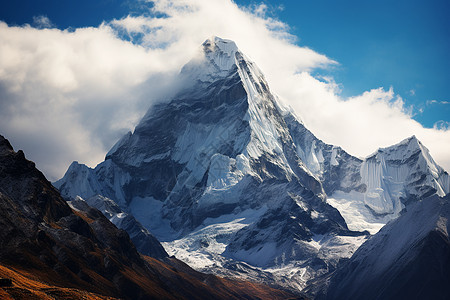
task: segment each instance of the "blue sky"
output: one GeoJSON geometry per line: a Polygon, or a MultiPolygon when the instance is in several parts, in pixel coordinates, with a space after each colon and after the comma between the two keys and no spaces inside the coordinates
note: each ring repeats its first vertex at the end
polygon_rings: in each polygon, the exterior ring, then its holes
{"type": "MultiPolygon", "coordinates": [[[[300,39],[297,43],[324,54],[340,63],[331,73],[337,82],[343,85],[342,92],[344,96],[353,96],[375,87],[393,88],[405,101],[407,105],[414,105],[414,118],[425,126],[430,127],[439,120],[450,121],[450,90],[449,86],[450,74],[450,2],[439,0],[424,1],[410,0],[382,1],[350,0],[341,1],[309,0],[290,0],[288,1],[265,1],[272,10],[274,15],[291,26],[291,32],[300,39]]],[[[260,2],[248,1],[236,1],[243,4],[260,2]]]]}
{"type": "MultiPolygon", "coordinates": [[[[450,122],[450,91],[448,82],[450,78],[450,17],[450,2],[443,0],[419,1],[415,0],[379,1],[350,0],[340,1],[311,0],[255,1],[237,0],[237,4],[246,6],[264,3],[268,6],[268,14],[290,25],[290,33],[297,37],[296,43],[301,46],[306,46],[337,61],[339,65],[326,70],[316,71],[315,75],[331,75],[342,88],[342,97],[354,96],[373,88],[382,87],[388,89],[392,86],[395,92],[403,98],[407,106],[413,105],[413,118],[429,128],[439,121],[450,122]]],[[[95,1],[18,0],[18,1],[0,1],[0,19],[11,25],[36,24],[35,16],[46,16],[59,29],[97,26],[104,20],[108,21],[114,18],[121,18],[129,14],[142,14],[143,10],[136,1],[103,0],[95,1]]]]}

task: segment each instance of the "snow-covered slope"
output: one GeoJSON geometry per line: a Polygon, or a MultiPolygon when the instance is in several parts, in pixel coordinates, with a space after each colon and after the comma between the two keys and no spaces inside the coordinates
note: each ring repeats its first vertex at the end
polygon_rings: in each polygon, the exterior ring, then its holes
{"type": "Polygon", "coordinates": [[[439,196],[444,196],[450,192],[450,177],[442,168],[435,163],[428,150],[417,138],[414,136],[388,148],[382,148],[362,161],[356,174],[360,176],[356,183],[361,185],[365,189],[346,191],[339,189],[335,190],[329,197],[328,202],[340,211],[350,228],[354,230],[368,230],[372,233],[376,233],[380,228],[390,220],[396,219],[408,203],[414,202],[435,194],[439,196]]]}
{"type": "Polygon", "coordinates": [[[450,241],[448,233],[450,228],[450,197],[441,198],[435,195],[430,198],[410,205],[405,213],[395,220],[384,227],[374,236],[361,246],[349,261],[333,275],[328,293],[321,297],[328,299],[450,299],[450,241]]]}
{"type": "Polygon", "coordinates": [[[372,228],[373,224],[366,214],[354,222],[353,216],[346,215],[349,206],[359,204],[380,224],[388,222],[378,215],[392,203],[392,208],[385,215],[396,217],[402,190],[392,188],[388,176],[400,181],[400,173],[418,173],[404,182],[408,193],[416,192],[417,200],[431,193],[432,189],[425,190],[416,177],[425,174],[427,185],[437,188],[433,180],[439,183],[443,192],[448,192],[448,175],[436,166],[433,174],[421,159],[435,165],[430,156],[423,156],[426,149],[421,146],[418,155],[411,148],[398,146],[397,154],[386,154],[383,165],[407,165],[394,177],[390,168],[383,167],[380,172],[374,171],[380,163],[376,157],[372,166],[368,164],[374,159],[361,160],[350,155],[341,148],[323,143],[311,133],[289,108],[284,107],[271,92],[262,73],[237,47],[234,42],[214,37],[202,44],[202,55],[188,63],[181,71],[180,79],[188,86],[171,100],[152,107],[134,130],[123,137],[108,153],[105,160],[94,169],[73,163],[63,178],[55,183],[63,195],[70,197],[80,196],[85,199],[98,195],[111,199],[119,205],[121,210],[132,215],[161,241],[170,255],[175,255],[204,271],[276,282],[302,288],[309,279],[334,269],[341,258],[348,258],[367,237],[365,233],[348,230],[346,220],[353,228],[361,231],[372,228]],[[375,197],[377,192],[385,198],[375,197]],[[334,197],[327,200],[327,194],[334,197]]]}
{"type": "Polygon", "coordinates": [[[337,209],[343,216],[350,229],[361,231],[368,230],[372,235],[389,221],[397,218],[402,210],[408,203],[420,200],[434,194],[444,196],[450,192],[450,175],[436,164],[426,147],[414,136],[406,139],[395,145],[385,148],[381,148],[367,158],[361,159],[352,156],[339,147],[326,144],[317,138],[290,112],[285,112],[284,118],[289,128],[299,156],[316,178],[322,182],[325,191],[328,196],[327,202],[337,209]]]}
{"type": "Polygon", "coordinates": [[[372,235],[389,221],[395,219],[408,203],[418,201],[434,194],[444,196],[450,192],[450,176],[434,161],[426,147],[414,136],[406,139],[395,145],[385,148],[381,148],[367,158],[361,159],[352,156],[339,147],[326,144],[317,138],[291,113],[287,112],[284,117],[292,135],[299,156],[316,178],[322,182],[325,191],[328,196],[327,202],[338,210],[344,218],[350,229],[359,231],[368,230],[372,235]]]}

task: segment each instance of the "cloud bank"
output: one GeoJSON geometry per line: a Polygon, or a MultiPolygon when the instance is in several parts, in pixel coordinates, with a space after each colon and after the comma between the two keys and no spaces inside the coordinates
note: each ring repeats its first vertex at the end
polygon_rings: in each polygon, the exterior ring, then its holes
{"type": "Polygon", "coordinates": [[[59,179],[73,159],[92,166],[103,160],[105,154],[121,135],[132,129],[153,103],[170,98],[176,75],[184,64],[198,53],[199,45],[207,38],[214,35],[234,40],[242,51],[263,70],[273,91],[285,102],[293,107],[309,129],[326,142],[339,145],[354,155],[366,156],[380,147],[388,146],[414,134],[428,147],[438,163],[450,170],[450,132],[445,125],[428,130],[412,119],[410,110],[392,88],[388,91],[375,87],[359,96],[347,99],[342,98],[339,93],[340,87],[331,78],[315,78],[310,73],[313,69],[332,67],[336,62],[306,47],[295,46],[296,38],[290,34],[288,25],[267,15],[268,8],[264,5],[254,5],[250,7],[239,7],[230,0],[157,0],[149,13],[106,21],[97,27],[62,30],[51,28],[51,19],[36,16],[35,26],[14,27],[0,22],[0,133],[10,139],[14,146],[23,150],[51,180],[59,179]]]}

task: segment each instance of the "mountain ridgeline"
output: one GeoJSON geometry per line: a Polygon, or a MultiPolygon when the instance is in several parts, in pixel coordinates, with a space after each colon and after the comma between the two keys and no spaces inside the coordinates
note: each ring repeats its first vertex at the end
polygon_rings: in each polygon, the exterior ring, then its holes
{"type": "MultiPolygon", "coordinates": [[[[160,260],[138,253],[128,234],[114,225],[97,209],[91,207],[86,203],[94,203],[97,199],[91,199],[87,202],[79,198],[66,202],[41,172],[36,169],[34,163],[26,159],[22,151],[15,152],[10,144],[4,137],[0,136],[0,276],[2,277],[0,293],[0,299],[243,299],[283,299],[296,297],[293,294],[258,284],[229,280],[197,272],[175,258],[169,258],[160,245],[152,248],[153,254],[160,260]]],[[[126,215],[117,217],[127,220],[126,215]]],[[[124,223],[134,223],[129,219],[124,223]]],[[[113,204],[107,209],[116,208],[113,204]]]]}
{"type": "MultiPolygon", "coordinates": [[[[378,151],[365,159],[356,158],[337,146],[326,144],[313,135],[291,109],[282,104],[271,91],[261,71],[239,50],[234,42],[213,37],[202,44],[202,59],[194,59],[181,69],[180,80],[191,82],[171,100],[151,107],[132,133],[125,134],[107,154],[105,160],[93,169],[74,161],[62,179],[54,183],[65,199],[97,199],[95,206],[114,222],[122,212],[134,218],[136,226],[142,226],[162,242],[166,251],[201,271],[259,281],[295,289],[303,289],[319,277],[334,271],[342,259],[350,258],[362,243],[389,221],[398,217],[405,208],[430,196],[445,196],[450,190],[449,174],[436,164],[425,147],[414,136],[395,145],[378,151]],[[103,208],[101,202],[117,204],[114,212],[103,208]]],[[[142,236],[132,241],[137,245],[142,236]]],[[[133,231],[125,228],[133,236],[133,231]]]]}

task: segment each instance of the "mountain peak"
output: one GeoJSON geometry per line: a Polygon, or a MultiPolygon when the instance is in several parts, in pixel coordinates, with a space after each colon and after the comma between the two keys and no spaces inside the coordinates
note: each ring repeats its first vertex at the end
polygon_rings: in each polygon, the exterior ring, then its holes
{"type": "Polygon", "coordinates": [[[206,54],[213,53],[223,53],[227,54],[231,56],[232,55],[237,51],[239,50],[235,42],[231,40],[221,38],[216,36],[212,36],[206,40],[205,41],[202,45],[203,49],[206,54]]]}
{"type": "Polygon", "coordinates": [[[186,64],[180,72],[185,75],[185,77],[209,83],[216,81],[218,79],[226,77],[234,70],[237,64],[236,53],[240,52],[234,41],[232,41],[214,36],[207,39],[201,46],[199,55],[186,64]]]}
{"type": "Polygon", "coordinates": [[[205,58],[216,66],[222,71],[229,71],[236,62],[235,53],[239,51],[234,41],[218,38],[220,37],[213,36],[205,41],[202,45],[205,58]]]}
{"type": "Polygon", "coordinates": [[[419,150],[423,152],[425,148],[428,154],[428,151],[417,138],[415,135],[412,136],[404,139],[396,144],[386,147],[379,148],[373,153],[366,158],[367,159],[375,158],[381,154],[387,154],[391,156],[400,151],[399,155],[403,156],[408,157],[419,150]]]}
{"type": "Polygon", "coordinates": [[[412,136],[405,139],[399,143],[399,145],[404,144],[415,146],[420,146],[421,144],[421,143],[418,138],[414,135],[412,135],[412,136]]]}
{"type": "Polygon", "coordinates": [[[1,135],[0,136],[0,153],[2,153],[6,154],[12,151],[13,151],[13,147],[11,145],[8,140],[1,135]]]}

